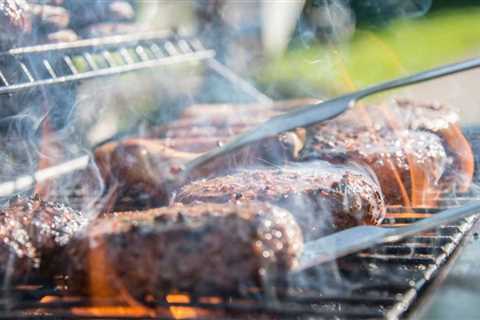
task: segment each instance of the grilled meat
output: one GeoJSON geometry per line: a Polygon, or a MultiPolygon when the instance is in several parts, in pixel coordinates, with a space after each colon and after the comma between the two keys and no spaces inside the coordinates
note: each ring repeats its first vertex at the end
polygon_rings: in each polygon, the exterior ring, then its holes
{"type": "Polygon", "coordinates": [[[453,187],[465,191],[470,184],[473,171],[473,161],[471,149],[458,127],[456,114],[446,107],[432,104],[420,104],[401,99],[393,105],[385,106],[379,105],[356,108],[335,119],[309,128],[305,147],[301,153],[300,160],[323,159],[336,162],[356,161],[371,168],[377,175],[387,202],[391,204],[432,205],[436,198],[435,194],[453,187]]]}
{"type": "MultiPolygon", "coordinates": [[[[266,119],[285,109],[308,103],[310,99],[277,103],[264,109],[257,105],[248,105],[236,108],[230,105],[201,105],[188,108],[178,120],[163,126],[152,128],[144,138],[135,138],[109,143],[97,148],[95,155],[97,163],[104,178],[109,186],[120,187],[127,185],[134,198],[138,198],[136,194],[140,193],[152,195],[144,205],[146,206],[166,204],[168,193],[173,190],[167,190],[165,182],[179,172],[186,162],[226,142],[235,134],[247,130],[258,122],[266,119]]],[[[228,171],[234,168],[248,165],[254,163],[268,163],[279,164],[296,159],[303,146],[305,135],[304,129],[298,129],[260,142],[209,164],[193,173],[193,177],[203,177],[228,171]]]]}
{"type": "Polygon", "coordinates": [[[309,99],[299,99],[276,102],[271,105],[260,105],[256,104],[236,105],[211,104],[203,105],[193,105],[183,111],[178,120],[172,122],[160,127],[152,128],[147,137],[154,138],[162,137],[169,138],[191,138],[230,137],[247,130],[274,116],[301,106],[315,103],[319,100],[309,99]]]}
{"type": "Polygon", "coordinates": [[[303,232],[306,239],[316,238],[329,232],[334,228],[343,228],[363,224],[377,224],[382,221],[385,214],[385,208],[381,192],[377,184],[367,175],[356,170],[342,166],[337,166],[324,162],[317,161],[300,164],[293,164],[279,168],[243,169],[228,175],[194,181],[182,187],[176,196],[175,200],[182,203],[207,202],[215,203],[265,201],[287,209],[293,213],[303,232]]]}
{"type": "Polygon", "coordinates": [[[142,299],[148,295],[159,297],[175,290],[200,293],[211,292],[238,292],[243,286],[254,285],[261,287],[267,276],[280,276],[295,265],[302,249],[303,243],[301,232],[290,213],[285,210],[267,204],[253,203],[234,205],[202,204],[191,206],[176,205],[168,208],[153,209],[148,211],[119,213],[109,217],[100,219],[92,224],[85,233],[70,242],[66,251],[70,262],[68,271],[72,289],[82,291],[89,290],[92,296],[105,295],[114,295],[123,289],[136,298],[142,299]]]}
{"type": "Polygon", "coordinates": [[[135,15],[135,10],[128,1],[95,1],[95,3],[73,0],[62,1],[18,0],[0,0],[0,50],[6,50],[14,46],[48,42],[74,41],[79,38],[78,34],[85,36],[102,36],[114,33],[117,34],[134,30],[124,23],[132,21],[135,15]]]}
{"type": "MultiPolygon", "coordinates": [[[[104,145],[96,150],[96,160],[102,174],[109,185],[132,190],[133,186],[143,194],[149,194],[154,201],[148,205],[165,205],[171,191],[167,182],[172,181],[181,171],[186,163],[201,154],[182,150],[196,150],[202,149],[206,151],[207,147],[211,147],[212,142],[207,139],[190,139],[186,140],[182,139],[128,139],[118,143],[112,143],[104,145]],[[182,149],[181,151],[174,148],[182,149]]],[[[294,159],[294,154],[300,151],[300,140],[295,133],[291,132],[273,138],[262,141],[257,145],[245,148],[225,157],[213,161],[196,171],[192,173],[192,177],[204,177],[225,172],[233,168],[259,162],[273,162],[279,159],[294,159]]]]}
{"type": "MultiPolygon", "coordinates": [[[[385,200],[390,204],[433,205],[436,199],[436,194],[453,188],[465,192],[470,185],[473,173],[473,156],[469,145],[458,126],[458,115],[447,107],[439,104],[413,102],[406,99],[396,99],[392,106],[376,105],[353,109],[338,118],[309,128],[307,133],[296,134],[303,140],[307,139],[306,145],[297,160],[322,159],[335,162],[355,161],[372,169],[377,176],[385,195],[385,200]]],[[[179,120],[162,129],[165,137],[173,137],[230,136],[241,132],[281,111],[287,111],[295,108],[295,104],[284,106],[276,105],[264,108],[254,105],[237,108],[225,106],[219,108],[211,105],[199,106],[187,109],[179,120]]]]}
{"type": "Polygon", "coordinates": [[[4,284],[12,282],[20,282],[27,279],[31,275],[50,276],[54,271],[58,257],[59,249],[67,243],[76,231],[80,229],[86,222],[80,213],[69,208],[59,203],[48,202],[35,198],[18,198],[11,201],[10,205],[0,211],[0,239],[1,247],[0,251],[1,271],[4,278],[4,284]]]}
{"type": "Polygon", "coordinates": [[[417,204],[426,203],[435,191],[448,163],[446,153],[439,137],[429,132],[419,132],[406,130],[394,133],[352,132],[348,129],[328,127],[323,129],[310,139],[306,149],[302,151],[302,159],[320,159],[339,163],[347,161],[356,161],[371,168],[378,178],[386,202],[393,204],[407,203],[411,200],[417,204]]]}
{"type": "Polygon", "coordinates": [[[458,123],[459,119],[457,113],[447,106],[441,104],[425,102],[421,103],[406,99],[399,99],[395,101],[398,108],[397,115],[406,117],[408,126],[412,130],[422,130],[434,133],[440,137],[448,157],[449,163],[440,181],[440,189],[443,190],[457,189],[459,191],[464,192],[468,190],[472,182],[474,167],[474,156],[470,145],[463,134],[458,123]]]}

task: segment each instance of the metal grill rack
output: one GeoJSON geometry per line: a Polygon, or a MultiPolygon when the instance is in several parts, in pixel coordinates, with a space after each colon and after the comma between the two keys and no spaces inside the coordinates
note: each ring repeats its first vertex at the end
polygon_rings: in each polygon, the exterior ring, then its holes
{"type": "MultiPolygon", "coordinates": [[[[478,215],[415,236],[398,243],[382,245],[366,251],[340,259],[334,264],[326,264],[306,271],[288,280],[290,285],[279,284],[274,287],[274,298],[265,296],[254,290],[251,295],[236,296],[202,297],[190,297],[190,301],[170,303],[165,300],[149,302],[149,307],[160,312],[154,319],[174,319],[167,314],[170,307],[182,307],[195,308],[199,319],[291,319],[404,319],[414,314],[416,305],[428,298],[428,290],[435,286],[461,251],[462,245],[478,219],[478,215]]],[[[93,306],[111,306],[115,301],[92,301],[88,297],[74,296],[63,290],[40,284],[35,286],[15,288],[12,292],[7,292],[4,299],[0,299],[0,319],[145,319],[145,315],[108,315],[96,316],[73,313],[72,308],[86,308],[93,306]],[[49,302],[39,300],[46,296],[50,297],[49,302]]],[[[446,208],[462,205],[467,202],[480,200],[474,191],[462,194],[443,195],[439,202],[441,207],[408,209],[401,207],[388,207],[387,218],[382,223],[387,227],[396,227],[414,222],[433,215],[446,208]]],[[[480,146],[480,128],[470,128],[465,132],[476,154],[480,146]]],[[[81,199],[81,193],[72,193],[72,204],[81,199]]]]}
{"type": "MultiPolygon", "coordinates": [[[[307,319],[406,319],[416,311],[415,305],[428,298],[428,290],[436,285],[439,280],[461,251],[462,245],[478,219],[477,215],[451,224],[411,237],[399,243],[387,244],[306,271],[289,279],[289,285],[279,284],[273,287],[274,295],[266,296],[253,289],[251,294],[240,296],[197,297],[191,296],[188,302],[169,303],[165,300],[149,302],[147,306],[159,312],[153,319],[173,319],[168,312],[170,307],[194,308],[199,319],[307,319]]],[[[90,307],[113,306],[116,302],[111,300],[93,301],[89,297],[75,296],[59,288],[53,288],[41,283],[18,287],[5,293],[0,300],[0,319],[145,319],[146,315],[123,315],[106,313],[99,316],[74,313],[72,308],[86,311],[90,307]]],[[[446,208],[461,205],[469,201],[480,200],[474,192],[442,196],[438,208],[420,208],[408,209],[396,206],[388,208],[387,217],[383,223],[385,227],[396,227],[414,222],[433,215],[446,208]]],[[[475,151],[480,146],[480,128],[465,131],[475,151]]],[[[76,193],[71,196],[81,198],[80,194],[76,193]]]]}
{"type": "MultiPolygon", "coordinates": [[[[291,280],[293,284],[288,289],[280,285],[276,289],[276,299],[268,299],[257,292],[251,296],[231,297],[191,297],[191,301],[182,303],[169,303],[164,300],[149,303],[149,307],[168,313],[168,307],[191,307],[198,311],[202,319],[252,319],[263,316],[269,319],[311,319],[318,318],[325,319],[398,319],[407,316],[419,298],[448,263],[452,261],[462,242],[478,218],[473,217],[412,237],[399,243],[385,245],[338,260],[338,268],[333,268],[329,264],[306,271],[302,276],[304,280],[300,286],[295,279],[291,280]],[[332,282],[325,280],[324,286],[319,286],[321,279],[336,279],[332,282]]],[[[83,316],[70,312],[71,308],[84,308],[90,306],[111,306],[113,301],[93,301],[86,297],[72,296],[60,289],[55,289],[44,286],[32,286],[31,288],[19,287],[2,300],[0,319],[31,319],[35,314],[35,319],[138,319],[146,316],[119,316],[118,314],[97,316],[83,316]],[[41,297],[50,296],[49,302],[40,302],[41,297]]],[[[390,209],[383,225],[392,227],[416,221],[438,212],[439,208],[432,209],[424,208],[407,211],[397,207],[390,209]]],[[[163,315],[153,318],[158,319],[174,319],[163,315]]]]}
{"type": "MultiPolygon", "coordinates": [[[[473,217],[438,229],[417,235],[399,243],[383,245],[367,251],[340,259],[336,264],[326,264],[306,271],[299,276],[289,279],[289,286],[278,284],[274,289],[274,295],[267,297],[258,292],[243,296],[191,297],[189,302],[170,303],[165,300],[149,302],[149,307],[161,311],[155,319],[173,319],[168,314],[168,307],[194,307],[201,319],[257,319],[263,316],[267,319],[394,319],[409,317],[419,300],[460,251],[461,245],[477,219],[473,217]]],[[[260,101],[270,100],[214,59],[214,52],[206,49],[194,38],[183,38],[167,33],[152,33],[78,41],[74,43],[39,46],[11,50],[0,55],[0,65],[9,67],[0,71],[0,94],[8,94],[51,85],[74,84],[83,80],[183,62],[204,61],[214,70],[228,80],[234,82],[260,101]]],[[[108,300],[93,301],[87,297],[75,296],[58,287],[53,287],[40,281],[8,290],[0,289],[0,319],[146,319],[145,315],[80,315],[71,310],[92,307],[110,306],[116,302],[108,300]]],[[[444,208],[461,204],[465,201],[478,200],[473,193],[458,195],[445,195],[439,208],[425,208],[407,209],[399,207],[390,207],[384,226],[395,227],[425,218],[444,208]]],[[[477,155],[480,150],[480,129],[466,131],[477,155]]]]}
{"type": "Polygon", "coordinates": [[[198,38],[178,35],[170,32],[157,31],[130,35],[123,35],[83,40],[67,43],[41,45],[12,49],[6,52],[0,53],[0,94],[10,94],[28,89],[41,88],[52,85],[73,84],[84,80],[102,77],[118,75],[129,72],[182,63],[203,62],[211,69],[229,82],[234,82],[236,86],[257,101],[271,103],[270,99],[261,93],[229,69],[214,59],[216,53],[212,50],[206,49],[198,38]]]}

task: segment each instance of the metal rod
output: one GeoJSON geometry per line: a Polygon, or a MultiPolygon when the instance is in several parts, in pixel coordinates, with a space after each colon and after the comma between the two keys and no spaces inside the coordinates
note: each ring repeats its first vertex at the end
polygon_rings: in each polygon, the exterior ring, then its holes
{"type": "Polygon", "coordinates": [[[0,184],[0,197],[6,197],[11,196],[19,192],[27,190],[33,187],[36,183],[41,183],[50,179],[54,179],[77,170],[81,170],[87,168],[90,157],[88,156],[83,156],[78,158],[68,161],[59,165],[55,165],[48,168],[39,170],[32,175],[25,175],[11,181],[0,184]]]}
{"type": "Polygon", "coordinates": [[[210,68],[226,79],[240,88],[248,95],[255,99],[258,102],[262,104],[269,105],[273,104],[273,100],[269,97],[264,94],[257,89],[251,84],[236,74],[229,68],[222,64],[216,59],[210,59],[207,64],[210,68]]]}
{"type": "MultiPolygon", "coordinates": [[[[475,58],[469,60],[442,66],[408,76],[381,83],[329,100],[295,109],[295,110],[272,118],[253,128],[237,136],[229,142],[198,157],[186,164],[185,169],[179,177],[179,183],[187,178],[190,173],[196,169],[217,158],[222,157],[249,144],[255,143],[263,139],[300,127],[305,127],[331,119],[343,113],[361,99],[381,92],[414,84],[446,76],[475,68],[480,67],[480,58],[475,58]]],[[[210,64],[218,69],[218,63],[214,62],[210,64]]]]}
{"type": "MultiPolygon", "coordinates": [[[[155,67],[198,60],[208,59],[214,57],[214,51],[208,49],[207,51],[161,58],[162,59],[135,63],[134,64],[115,67],[93,71],[89,71],[60,77],[53,79],[37,80],[39,81],[11,85],[7,87],[0,87],[0,94],[8,94],[40,86],[54,85],[64,83],[108,76],[117,75],[129,72],[155,67]]],[[[72,72],[76,71],[73,65],[67,64],[70,68],[73,66],[72,72]]]]}
{"type": "Polygon", "coordinates": [[[160,38],[165,38],[173,34],[169,31],[164,30],[162,31],[147,32],[139,34],[122,35],[90,39],[80,40],[73,42],[67,42],[26,47],[12,49],[8,51],[0,53],[0,56],[5,55],[19,55],[31,53],[42,53],[54,51],[69,50],[83,48],[87,48],[104,47],[110,45],[116,45],[120,44],[124,45],[127,43],[135,43],[141,41],[157,40],[160,38]]]}

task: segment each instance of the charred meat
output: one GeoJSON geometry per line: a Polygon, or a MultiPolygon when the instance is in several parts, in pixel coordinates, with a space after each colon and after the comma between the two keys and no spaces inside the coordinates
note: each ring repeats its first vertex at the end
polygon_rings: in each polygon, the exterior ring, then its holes
{"type": "Polygon", "coordinates": [[[59,203],[47,202],[36,198],[17,198],[12,200],[8,206],[0,211],[0,238],[1,247],[0,251],[1,271],[5,283],[25,281],[29,276],[48,276],[53,274],[58,252],[86,222],[81,213],[59,203]]]}
{"type": "MultiPolygon", "coordinates": [[[[166,204],[168,196],[171,191],[165,182],[174,178],[182,169],[185,163],[218,146],[229,141],[236,134],[244,131],[278,113],[313,101],[311,100],[297,100],[277,103],[271,106],[251,105],[240,106],[228,105],[196,105],[185,110],[178,120],[158,127],[153,127],[144,137],[132,138],[105,144],[97,148],[95,156],[98,165],[107,185],[118,189],[119,196],[124,194],[123,190],[127,185],[133,198],[138,198],[137,193],[147,194],[145,206],[157,206],[166,204]]],[[[253,146],[246,147],[232,154],[212,162],[199,170],[193,173],[193,177],[203,177],[225,173],[235,168],[260,163],[282,164],[297,159],[303,147],[306,132],[302,129],[298,129],[262,141],[253,146]]]]}
{"type": "Polygon", "coordinates": [[[211,292],[237,292],[247,285],[254,285],[260,287],[267,276],[282,275],[296,264],[302,249],[303,243],[301,231],[288,211],[265,204],[252,202],[247,204],[201,204],[190,206],[178,204],[172,207],[155,209],[141,212],[130,212],[118,213],[95,221],[84,233],[70,242],[66,251],[70,262],[68,273],[71,280],[71,288],[82,291],[89,290],[91,295],[117,295],[120,288],[126,289],[129,294],[140,300],[148,296],[162,296],[175,290],[200,293],[211,292]]]}
{"type": "Polygon", "coordinates": [[[340,163],[347,161],[355,161],[367,166],[375,173],[381,186],[386,202],[393,204],[407,203],[411,200],[417,204],[425,204],[431,199],[448,164],[447,155],[439,137],[429,132],[419,132],[406,130],[393,133],[385,133],[353,132],[343,127],[336,129],[324,129],[310,139],[306,149],[302,153],[303,159],[311,160],[320,158],[327,161],[340,163]]]}
{"type": "Polygon", "coordinates": [[[346,228],[352,226],[364,224],[377,224],[381,222],[385,214],[385,208],[381,192],[376,182],[365,173],[343,166],[338,166],[318,161],[290,165],[277,168],[246,169],[237,171],[228,175],[194,181],[182,187],[176,196],[176,201],[184,203],[206,202],[221,203],[238,203],[254,201],[265,201],[287,209],[292,212],[303,231],[305,238],[309,240],[331,232],[332,228],[346,228]]]}
{"type": "Polygon", "coordinates": [[[454,188],[464,191],[469,187],[473,173],[473,157],[471,149],[458,126],[456,113],[443,105],[414,103],[408,100],[397,100],[391,105],[378,105],[354,108],[338,118],[308,129],[305,147],[301,153],[300,160],[322,159],[335,162],[355,161],[372,169],[378,177],[387,203],[392,204],[423,205],[432,205],[437,193],[454,188]]]}
{"type": "MultiPolygon", "coordinates": [[[[132,190],[132,186],[147,195],[151,195],[151,199],[155,199],[154,205],[165,205],[172,190],[168,184],[180,173],[186,163],[202,154],[184,150],[192,150],[196,151],[209,148],[216,143],[210,139],[127,139],[123,141],[104,145],[96,150],[96,160],[102,174],[109,186],[121,189],[126,188],[132,190]]],[[[273,138],[263,140],[256,145],[241,149],[229,155],[213,161],[192,173],[192,177],[205,177],[230,171],[234,168],[241,167],[260,162],[274,163],[274,159],[292,160],[300,150],[301,141],[293,131],[273,138]]]]}

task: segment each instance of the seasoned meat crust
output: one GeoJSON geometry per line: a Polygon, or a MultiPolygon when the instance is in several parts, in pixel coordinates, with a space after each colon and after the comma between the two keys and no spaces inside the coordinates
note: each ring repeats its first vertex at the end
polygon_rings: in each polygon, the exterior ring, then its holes
{"type": "Polygon", "coordinates": [[[353,132],[339,128],[330,130],[326,128],[312,137],[306,147],[302,152],[303,159],[308,160],[321,158],[328,161],[340,163],[353,160],[369,167],[376,175],[381,186],[386,202],[390,204],[400,204],[405,202],[405,198],[412,199],[425,203],[438,187],[439,182],[448,165],[447,155],[439,137],[429,132],[405,131],[393,133],[380,133],[374,134],[367,132],[353,132]],[[412,182],[412,173],[416,176],[417,180],[412,182]],[[413,182],[417,183],[417,188],[412,188],[413,182]]]}
{"type": "Polygon", "coordinates": [[[176,201],[184,203],[205,202],[221,203],[234,202],[265,201],[285,208],[291,211],[302,228],[306,239],[317,238],[334,228],[344,228],[361,224],[377,224],[381,222],[385,214],[385,208],[381,192],[377,184],[366,174],[344,166],[336,166],[325,162],[318,161],[299,164],[294,164],[278,168],[245,169],[236,171],[232,174],[194,181],[182,187],[176,196],[176,201]]]}
{"type": "MultiPolygon", "coordinates": [[[[95,156],[100,172],[108,187],[117,189],[114,197],[121,198],[129,197],[137,200],[140,207],[162,206],[167,204],[171,188],[165,182],[175,179],[175,175],[179,173],[187,162],[216,147],[229,141],[234,135],[247,130],[257,124],[282,111],[295,108],[295,106],[316,102],[316,100],[305,99],[273,103],[273,105],[197,105],[186,109],[179,119],[163,126],[151,128],[144,137],[130,138],[105,144],[96,149],[95,156]]],[[[305,137],[303,128],[265,139],[212,162],[192,173],[192,177],[205,177],[225,173],[237,168],[259,163],[282,164],[296,159],[303,146],[305,137]]],[[[125,204],[114,202],[113,209],[125,210],[125,204]]]]}
{"type": "Polygon", "coordinates": [[[66,250],[69,268],[68,272],[71,283],[71,289],[83,291],[87,289],[94,295],[116,295],[121,287],[135,298],[142,299],[149,295],[159,297],[175,290],[201,293],[210,292],[237,292],[247,285],[255,285],[261,287],[266,276],[280,276],[295,265],[303,247],[303,243],[301,231],[288,211],[266,204],[253,202],[246,204],[201,204],[190,206],[178,205],[139,212],[123,212],[95,221],[82,235],[75,238],[68,246],[66,250]]]}
{"type": "Polygon", "coordinates": [[[54,270],[57,253],[86,222],[85,218],[78,212],[57,202],[47,202],[36,198],[17,198],[12,200],[8,206],[0,211],[0,250],[1,272],[6,282],[19,282],[25,280],[31,275],[49,276],[54,270]]]}
{"type": "Polygon", "coordinates": [[[378,177],[387,203],[392,204],[433,205],[438,193],[454,188],[465,191],[469,187],[473,173],[473,157],[471,148],[458,127],[458,115],[444,105],[413,102],[409,100],[395,100],[391,104],[357,107],[330,121],[309,128],[304,148],[301,153],[300,160],[322,159],[335,162],[356,161],[372,169],[378,177]]]}

